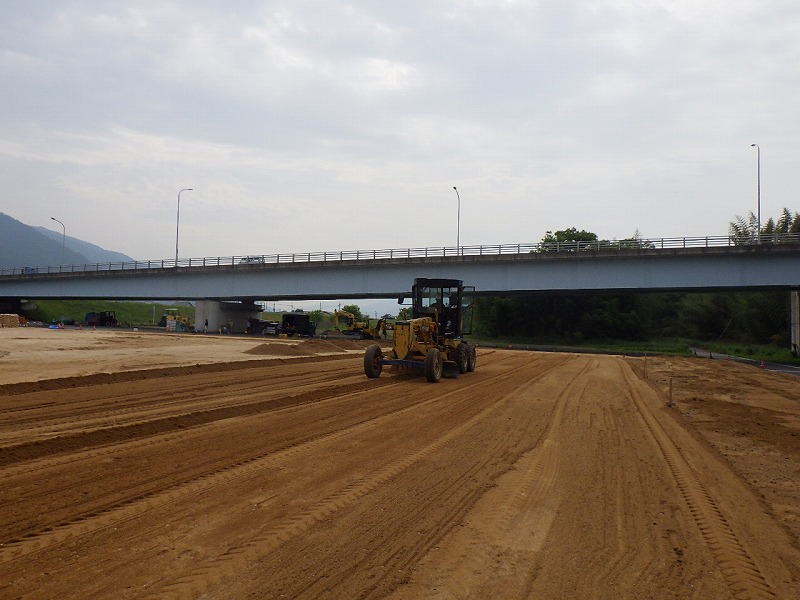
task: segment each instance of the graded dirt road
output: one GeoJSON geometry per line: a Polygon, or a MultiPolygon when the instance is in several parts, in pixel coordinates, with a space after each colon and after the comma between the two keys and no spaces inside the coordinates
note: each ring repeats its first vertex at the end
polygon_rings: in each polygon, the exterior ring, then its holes
{"type": "Polygon", "coordinates": [[[743,599],[800,598],[800,378],[708,359],[637,358],[479,349],[476,372],[430,385],[423,378],[391,373],[367,380],[356,344],[313,340],[299,343],[214,337],[132,333],[0,330],[0,598],[242,598],[743,599]],[[667,406],[672,379],[674,407],[667,406]]]}

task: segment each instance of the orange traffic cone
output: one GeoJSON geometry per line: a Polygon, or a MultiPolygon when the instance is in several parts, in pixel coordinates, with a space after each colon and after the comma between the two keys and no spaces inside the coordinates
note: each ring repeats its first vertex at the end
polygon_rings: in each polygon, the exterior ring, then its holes
{"type": "Polygon", "coordinates": [[[760,368],[763,369],[765,368],[765,365],[763,359],[760,363],[760,368]]]}

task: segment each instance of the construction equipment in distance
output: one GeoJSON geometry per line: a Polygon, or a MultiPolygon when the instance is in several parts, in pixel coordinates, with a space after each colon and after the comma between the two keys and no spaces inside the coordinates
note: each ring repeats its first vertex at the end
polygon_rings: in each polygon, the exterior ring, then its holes
{"type": "Polygon", "coordinates": [[[164,327],[168,331],[172,332],[191,331],[192,325],[188,317],[180,315],[178,308],[166,308],[158,323],[159,327],[164,327]]]}
{"type": "Polygon", "coordinates": [[[115,316],[115,311],[102,311],[98,312],[87,312],[84,318],[84,323],[88,326],[117,327],[118,322],[115,316]]]}
{"type": "Polygon", "coordinates": [[[416,278],[412,290],[412,318],[394,322],[394,345],[390,356],[385,355],[379,344],[370,345],[365,352],[364,365],[365,374],[370,378],[378,378],[384,365],[423,369],[428,382],[438,382],[443,375],[448,377],[474,371],[476,366],[476,345],[467,342],[462,336],[471,334],[474,286],[464,286],[462,280],[416,278]]]}
{"type": "Polygon", "coordinates": [[[333,329],[340,332],[346,336],[358,337],[362,339],[379,339],[381,334],[386,332],[386,319],[379,319],[374,327],[371,327],[369,318],[364,321],[359,321],[353,313],[348,311],[335,310],[332,315],[333,319],[333,329]]]}
{"type": "Polygon", "coordinates": [[[256,318],[252,318],[248,319],[248,323],[247,332],[258,335],[273,335],[291,337],[314,337],[316,330],[316,326],[310,319],[309,315],[301,313],[287,313],[282,315],[282,321],[263,320],[256,318]]]}

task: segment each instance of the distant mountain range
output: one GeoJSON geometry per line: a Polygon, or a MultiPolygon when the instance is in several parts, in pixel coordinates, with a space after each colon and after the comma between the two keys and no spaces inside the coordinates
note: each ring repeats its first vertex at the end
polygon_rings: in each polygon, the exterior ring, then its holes
{"type": "Polygon", "coordinates": [[[62,233],[42,227],[29,226],[3,213],[0,213],[0,268],[47,266],[65,264],[85,264],[130,261],[135,260],[125,254],[104,249],[91,243],[68,236],[64,238],[62,233]]]}

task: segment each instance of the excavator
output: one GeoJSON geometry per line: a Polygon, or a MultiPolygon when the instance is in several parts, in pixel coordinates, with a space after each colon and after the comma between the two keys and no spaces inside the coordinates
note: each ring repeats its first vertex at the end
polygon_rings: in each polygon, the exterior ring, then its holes
{"type": "Polygon", "coordinates": [[[387,326],[385,319],[379,319],[375,327],[371,327],[369,320],[361,321],[352,313],[348,311],[335,310],[333,313],[333,329],[342,333],[343,335],[357,337],[361,339],[379,339],[382,333],[386,332],[387,326]]]}

